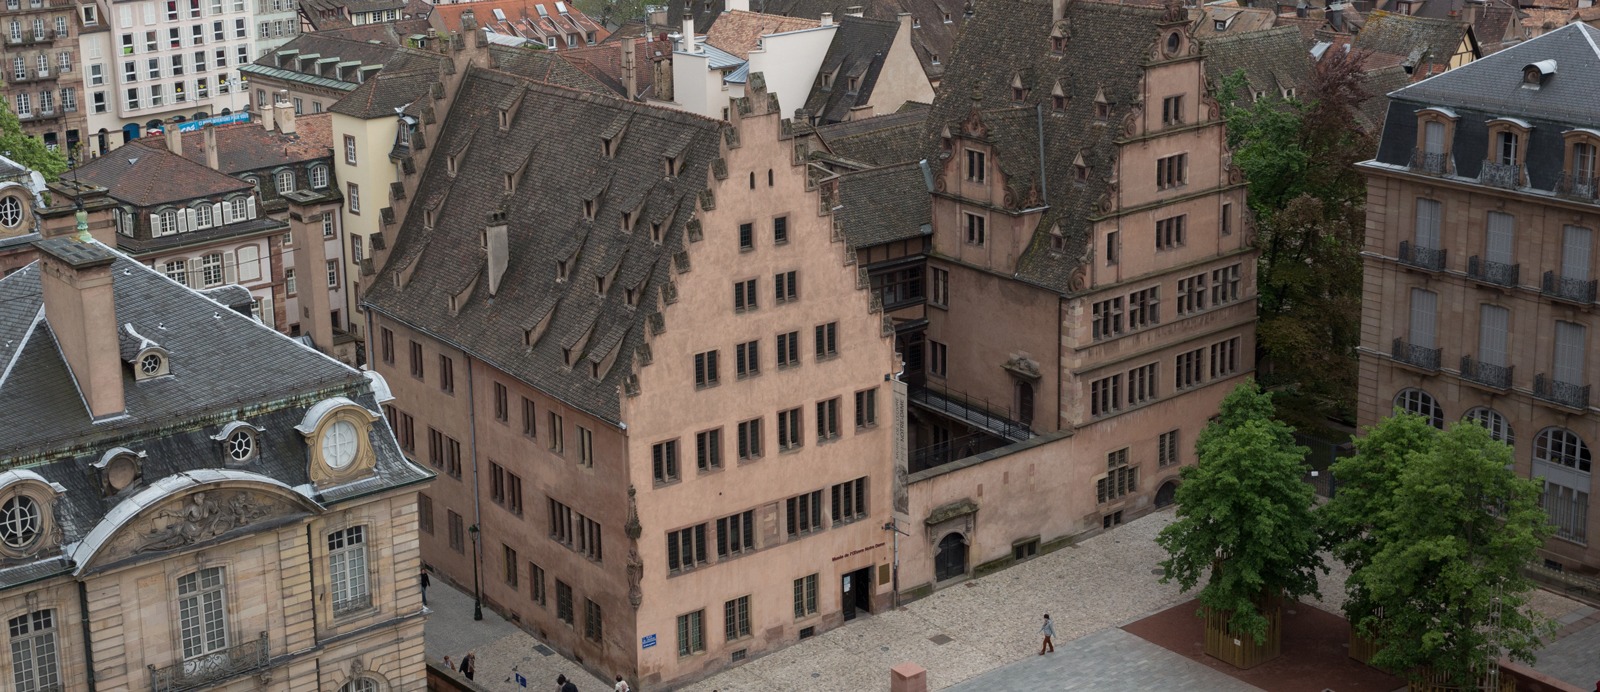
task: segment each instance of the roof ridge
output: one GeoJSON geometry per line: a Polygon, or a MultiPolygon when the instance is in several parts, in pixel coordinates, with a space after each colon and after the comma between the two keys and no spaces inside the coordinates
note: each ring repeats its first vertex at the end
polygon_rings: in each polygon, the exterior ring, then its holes
{"type": "Polygon", "coordinates": [[[628,110],[634,114],[644,114],[666,120],[687,121],[687,124],[721,126],[723,121],[676,109],[671,109],[595,93],[539,80],[494,68],[473,66],[468,76],[489,77],[493,81],[510,86],[516,86],[512,82],[525,84],[527,88],[544,91],[551,95],[582,101],[603,102],[610,106],[628,110]]]}
{"type": "Polygon", "coordinates": [[[1264,29],[1234,34],[1229,34],[1199,39],[1202,46],[1219,44],[1248,42],[1274,37],[1279,34],[1300,34],[1298,27],[1291,25],[1280,25],[1264,29]]]}

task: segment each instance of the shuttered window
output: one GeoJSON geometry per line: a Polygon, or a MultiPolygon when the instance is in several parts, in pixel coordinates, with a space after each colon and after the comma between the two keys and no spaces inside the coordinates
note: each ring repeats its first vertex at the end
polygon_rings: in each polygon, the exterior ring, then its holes
{"type": "Polygon", "coordinates": [[[1564,234],[1562,264],[1562,277],[1568,279],[1586,281],[1590,279],[1590,258],[1592,246],[1592,238],[1590,229],[1574,226],[1566,226],[1564,234]]]}
{"type": "Polygon", "coordinates": [[[1416,204],[1416,218],[1415,243],[1419,248],[1434,249],[1441,249],[1440,234],[1441,204],[1436,200],[1418,198],[1416,204]]]}
{"type": "Polygon", "coordinates": [[[1425,153],[1435,155],[1442,155],[1445,150],[1444,146],[1445,130],[1444,124],[1436,121],[1430,121],[1426,123],[1424,141],[1425,153]]]}
{"type": "Polygon", "coordinates": [[[1481,306],[1480,315],[1480,330],[1479,359],[1486,364],[1504,367],[1508,365],[1508,355],[1507,348],[1509,313],[1507,308],[1486,304],[1481,306]]]}
{"type": "Polygon", "coordinates": [[[1436,324],[1437,294],[1426,290],[1413,288],[1411,298],[1410,329],[1410,341],[1413,345],[1429,349],[1436,348],[1436,324]]]}
{"type": "Polygon", "coordinates": [[[1513,264],[1514,224],[1514,216],[1500,212],[1490,211],[1488,215],[1488,238],[1486,259],[1491,262],[1508,265],[1513,264]]]}
{"type": "Polygon", "coordinates": [[[1584,357],[1585,327],[1575,323],[1556,321],[1556,339],[1554,376],[1556,381],[1577,385],[1584,385],[1584,357]]]}

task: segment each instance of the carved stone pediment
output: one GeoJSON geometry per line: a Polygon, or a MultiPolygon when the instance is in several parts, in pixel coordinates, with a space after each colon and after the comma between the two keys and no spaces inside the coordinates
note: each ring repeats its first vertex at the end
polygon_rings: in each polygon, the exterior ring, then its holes
{"type": "Polygon", "coordinates": [[[261,528],[311,513],[312,509],[304,500],[260,489],[235,485],[208,485],[192,491],[165,497],[144,508],[116,529],[109,539],[84,558],[90,567],[112,564],[127,560],[187,549],[217,540],[247,534],[255,527],[261,528]]]}
{"type": "Polygon", "coordinates": [[[1025,356],[1019,355],[1012,358],[1002,365],[1004,369],[1016,376],[1024,379],[1036,381],[1042,378],[1039,362],[1025,356]]]}

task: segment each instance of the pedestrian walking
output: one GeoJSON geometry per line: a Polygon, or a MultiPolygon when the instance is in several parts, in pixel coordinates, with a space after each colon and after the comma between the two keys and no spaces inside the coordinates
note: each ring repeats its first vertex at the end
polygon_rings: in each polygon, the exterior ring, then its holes
{"type": "Polygon", "coordinates": [[[470,652],[462,658],[459,669],[460,673],[469,680],[473,680],[475,675],[475,653],[470,652]]]}
{"type": "Polygon", "coordinates": [[[1043,624],[1040,631],[1043,636],[1043,641],[1039,655],[1043,655],[1047,652],[1054,652],[1054,648],[1052,639],[1055,634],[1053,624],[1049,614],[1044,614],[1043,624]]]}
{"type": "Polygon", "coordinates": [[[617,674],[615,679],[614,692],[630,692],[631,688],[630,687],[621,674],[617,674]]]}
{"type": "Polygon", "coordinates": [[[556,680],[559,692],[578,692],[578,687],[563,674],[559,674],[556,680]]]}
{"type": "Polygon", "coordinates": [[[425,567],[420,572],[420,583],[423,605],[427,606],[427,591],[431,583],[430,577],[425,567]]]}

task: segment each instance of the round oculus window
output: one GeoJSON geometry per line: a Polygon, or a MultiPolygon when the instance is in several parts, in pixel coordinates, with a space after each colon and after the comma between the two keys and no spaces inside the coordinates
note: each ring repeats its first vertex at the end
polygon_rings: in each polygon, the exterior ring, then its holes
{"type": "Polygon", "coordinates": [[[355,425],[348,421],[340,420],[329,426],[322,436],[321,445],[324,461],[331,469],[340,470],[346,468],[354,461],[357,448],[357,430],[355,425]]]}
{"type": "Polygon", "coordinates": [[[1166,42],[1166,52],[1170,55],[1176,54],[1181,46],[1181,38],[1178,32],[1173,32],[1168,35],[1166,42]]]}
{"type": "Polygon", "coordinates": [[[23,495],[17,495],[5,501],[0,507],[0,539],[8,548],[21,549],[31,546],[37,539],[41,531],[42,521],[39,505],[33,498],[23,495]]]}
{"type": "Polygon", "coordinates": [[[255,454],[255,435],[248,429],[237,429],[226,438],[226,446],[229,457],[236,462],[241,462],[249,459],[255,454]]]}
{"type": "Polygon", "coordinates": [[[139,366],[142,373],[146,375],[152,375],[159,372],[162,363],[161,356],[154,354],[149,354],[141,358],[139,366]]]}
{"type": "Polygon", "coordinates": [[[22,203],[14,196],[7,196],[0,199],[0,226],[7,228],[16,228],[21,225],[23,214],[22,203]]]}

